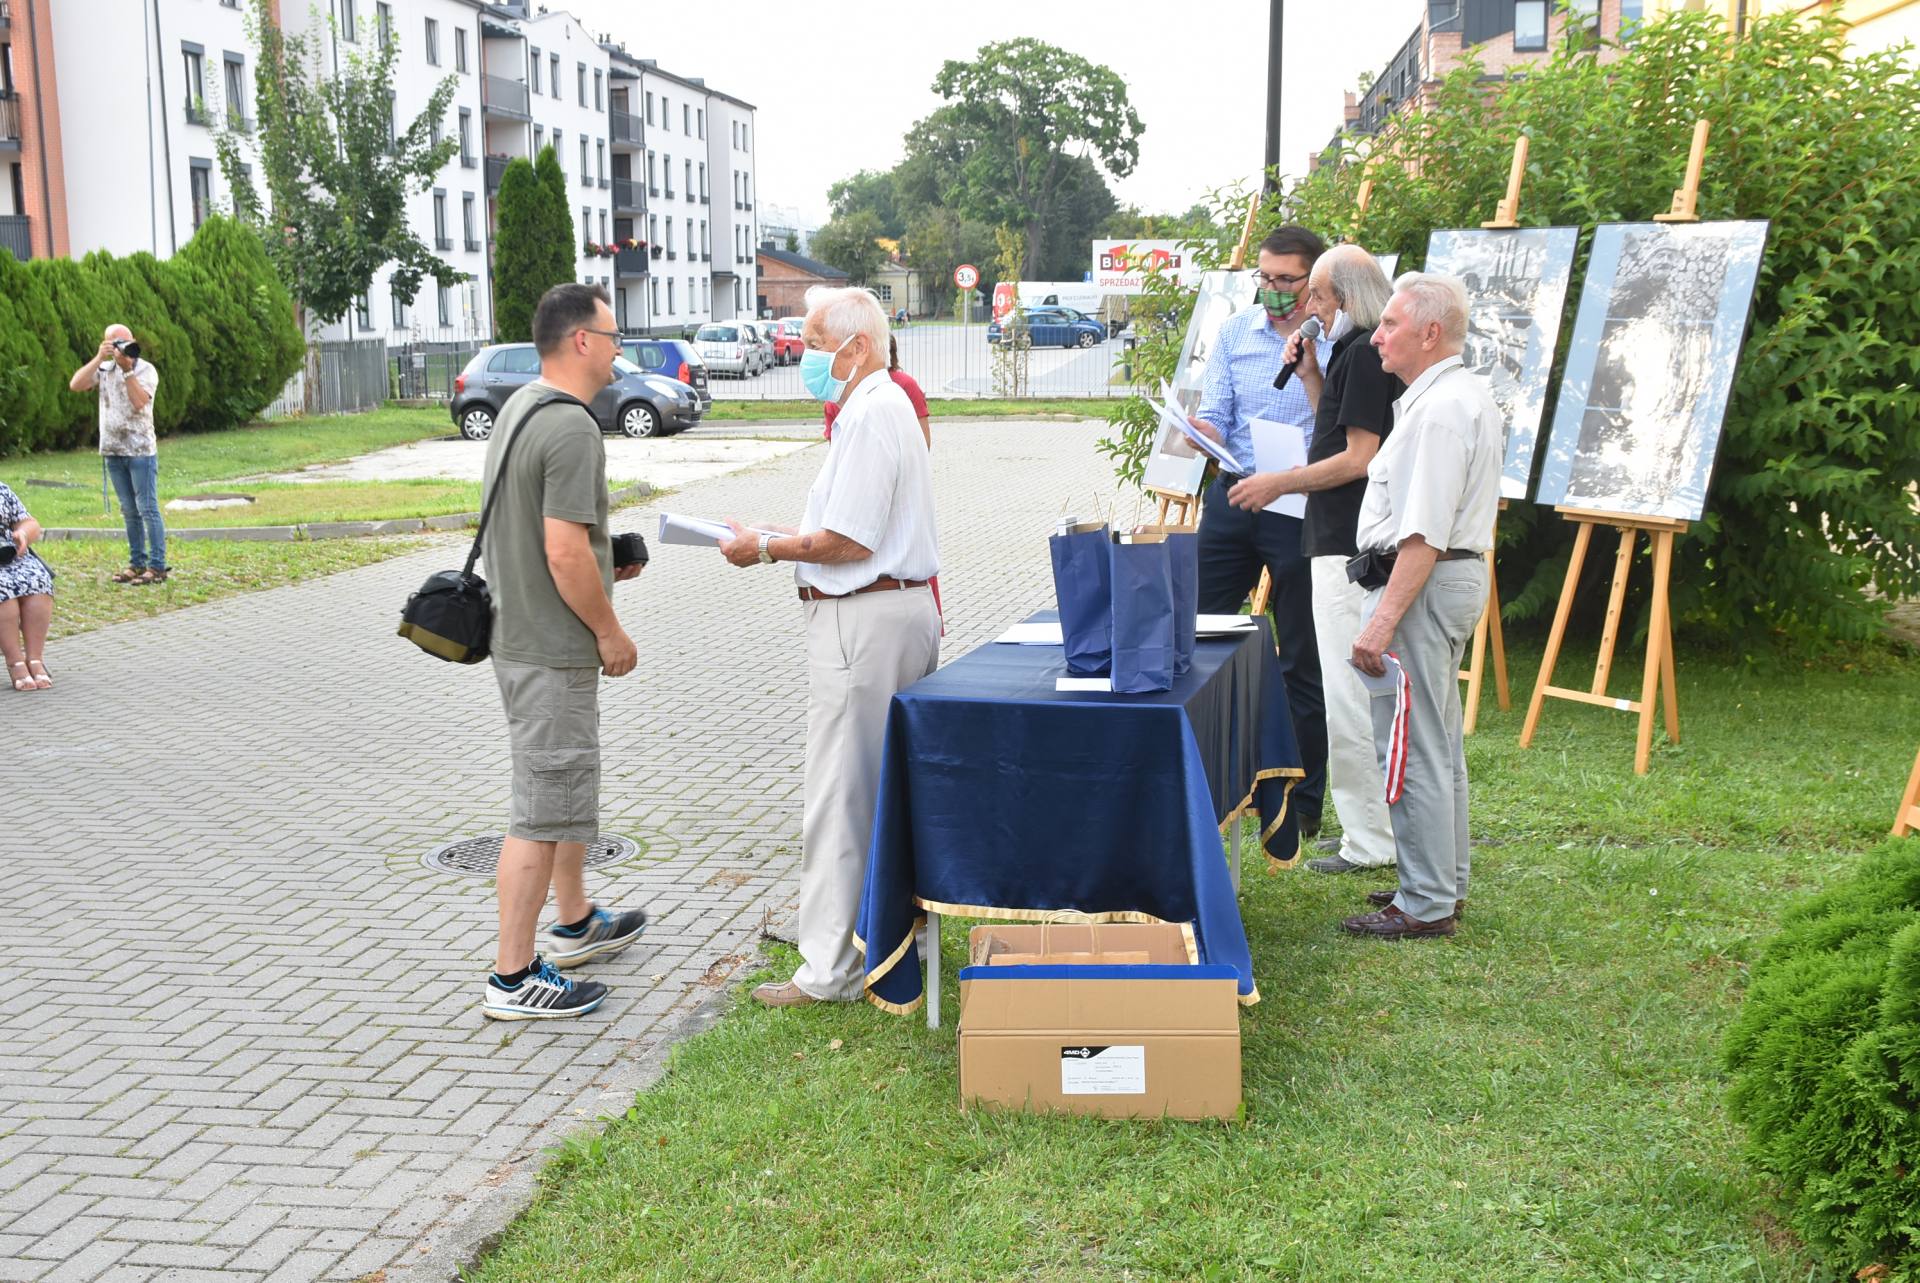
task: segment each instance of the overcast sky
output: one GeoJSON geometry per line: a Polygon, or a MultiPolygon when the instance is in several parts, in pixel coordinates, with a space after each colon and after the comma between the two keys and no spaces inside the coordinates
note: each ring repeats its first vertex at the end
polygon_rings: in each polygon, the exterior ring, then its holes
{"type": "MultiPolygon", "coordinates": [[[[1051,42],[1120,73],[1144,126],[1139,163],[1131,176],[1113,184],[1120,200],[1153,212],[1179,212],[1212,188],[1254,179],[1263,160],[1268,6],[1258,0],[1113,0],[1088,6],[1032,0],[973,0],[952,7],[908,0],[888,5],[739,1],[688,20],[677,10],[625,0],[545,0],[549,8],[570,10],[591,30],[624,41],[629,52],[756,104],[759,134],[756,190],[763,204],[792,208],[811,221],[826,219],[828,186],[860,169],[886,169],[898,161],[906,128],[942,103],[929,87],[944,59],[969,59],[982,44],[1024,36],[1051,42]],[[893,15],[893,22],[863,24],[868,14],[893,15]]],[[[1353,88],[1362,72],[1378,73],[1418,24],[1421,0],[1350,0],[1312,5],[1294,0],[1285,21],[1282,169],[1298,174],[1339,124],[1343,89],[1353,88]]]]}

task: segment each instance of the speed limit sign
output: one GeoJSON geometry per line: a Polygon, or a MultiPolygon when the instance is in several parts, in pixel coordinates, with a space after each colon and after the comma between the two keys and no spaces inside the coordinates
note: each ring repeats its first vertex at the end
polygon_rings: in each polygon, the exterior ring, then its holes
{"type": "Polygon", "coordinates": [[[980,280],[980,274],[978,268],[971,264],[963,264],[956,267],[953,276],[953,281],[956,287],[963,290],[969,290],[977,286],[980,280]]]}

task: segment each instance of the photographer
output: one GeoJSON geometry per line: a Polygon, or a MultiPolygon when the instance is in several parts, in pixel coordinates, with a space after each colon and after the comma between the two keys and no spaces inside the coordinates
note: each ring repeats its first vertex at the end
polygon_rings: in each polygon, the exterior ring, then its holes
{"type": "Polygon", "coordinates": [[[72,376],[69,386],[76,393],[98,390],[99,449],[118,496],[125,523],[130,552],[129,568],[113,576],[114,583],[162,583],[168,578],[164,526],[157,495],[157,444],[152,405],[159,377],[153,365],[140,357],[140,349],[126,325],[107,326],[97,353],[72,376]]]}

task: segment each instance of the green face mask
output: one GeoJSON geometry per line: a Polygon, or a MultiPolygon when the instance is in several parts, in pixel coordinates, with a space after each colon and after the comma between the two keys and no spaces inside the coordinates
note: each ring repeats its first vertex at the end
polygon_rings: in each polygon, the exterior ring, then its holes
{"type": "Polygon", "coordinates": [[[1271,316],[1277,318],[1287,316],[1296,308],[1299,296],[1293,292],[1267,288],[1258,290],[1258,300],[1271,316]]]}

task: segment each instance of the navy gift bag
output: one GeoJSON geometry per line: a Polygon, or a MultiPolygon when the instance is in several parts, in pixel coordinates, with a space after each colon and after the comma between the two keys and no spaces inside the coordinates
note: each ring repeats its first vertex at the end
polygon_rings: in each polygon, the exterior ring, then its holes
{"type": "Polygon", "coordinates": [[[1110,672],[1112,645],[1112,598],[1109,531],[1103,523],[1094,528],[1051,536],[1049,541],[1058,613],[1062,630],[1065,660],[1069,673],[1078,676],[1102,676],[1110,672]]]}
{"type": "Polygon", "coordinates": [[[1176,669],[1176,618],[1172,545],[1168,538],[1160,537],[1151,542],[1110,542],[1112,638],[1111,690],[1119,694],[1170,690],[1176,669]]]}
{"type": "Polygon", "coordinates": [[[1169,532],[1167,536],[1174,614],[1175,675],[1182,675],[1191,669],[1196,638],[1198,591],[1198,540],[1196,532],[1169,532]]]}

